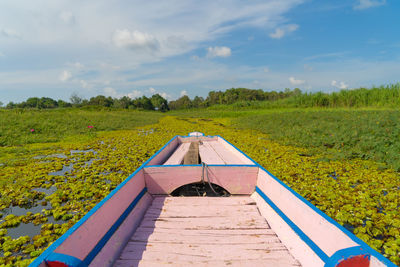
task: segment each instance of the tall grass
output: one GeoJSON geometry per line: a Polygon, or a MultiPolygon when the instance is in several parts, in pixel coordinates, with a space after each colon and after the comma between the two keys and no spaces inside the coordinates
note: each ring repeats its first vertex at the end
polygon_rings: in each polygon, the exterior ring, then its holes
{"type": "Polygon", "coordinates": [[[302,110],[275,112],[262,113],[239,117],[233,120],[236,127],[248,129],[249,128],[261,131],[268,134],[273,139],[289,145],[293,145],[308,148],[310,153],[317,153],[329,159],[349,159],[358,158],[385,163],[397,171],[400,171],[400,144],[398,141],[400,134],[400,110],[347,110],[325,109],[310,109],[306,111],[302,110]]]}
{"type": "Polygon", "coordinates": [[[305,93],[274,101],[240,101],[230,105],[216,105],[208,108],[214,110],[235,109],[239,108],[258,109],[293,108],[322,107],[328,107],[332,108],[343,107],[384,107],[393,108],[400,107],[400,83],[390,85],[370,88],[371,89],[363,88],[348,90],[342,90],[338,92],[326,93],[321,92],[311,93],[305,93]]]}

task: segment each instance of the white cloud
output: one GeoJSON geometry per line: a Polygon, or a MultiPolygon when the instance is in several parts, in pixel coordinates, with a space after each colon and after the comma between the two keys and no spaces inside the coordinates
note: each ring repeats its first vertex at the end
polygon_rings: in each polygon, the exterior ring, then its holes
{"type": "Polygon", "coordinates": [[[143,96],[143,93],[141,91],[137,90],[133,90],[133,91],[127,94],[128,97],[132,99],[133,99],[143,96]]]}
{"type": "Polygon", "coordinates": [[[157,94],[158,94],[164,98],[168,100],[172,100],[172,99],[171,95],[170,95],[165,92],[159,91],[152,87],[151,86],[148,90],[148,91],[150,94],[150,96],[157,94]]]}
{"type": "Polygon", "coordinates": [[[5,56],[1,51],[0,53],[0,57],[4,57],[5,56]]]}
{"type": "Polygon", "coordinates": [[[180,97],[187,95],[188,95],[187,91],[186,90],[182,90],[180,93],[180,97]]]}
{"type": "Polygon", "coordinates": [[[151,88],[150,86],[149,91],[151,94],[155,94],[158,92],[152,87],[151,88]]]}
{"type": "Polygon", "coordinates": [[[105,95],[106,96],[110,96],[115,98],[119,98],[117,97],[119,96],[117,92],[114,88],[110,87],[107,87],[103,89],[103,91],[105,95]]]}
{"type": "Polygon", "coordinates": [[[66,24],[74,24],[75,22],[75,17],[72,13],[67,11],[62,11],[64,12],[61,12],[59,16],[62,21],[66,24]]]}
{"type": "Polygon", "coordinates": [[[208,47],[207,52],[208,50],[207,57],[211,58],[218,57],[227,57],[231,56],[231,50],[230,48],[225,46],[219,47],[220,46],[217,46],[213,47],[208,47]]]}
{"type": "Polygon", "coordinates": [[[12,29],[8,29],[6,28],[4,29],[0,29],[0,35],[3,35],[4,37],[13,38],[17,38],[17,39],[21,38],[21,34],[16,31],[12,29]]]}
{"type": "Polygon", "coordinates": [[[80,69],[84,68],[84,65],[83,64],[79,62],[74,62],[76,63],[71,63],[67,65],[74,67],[78,69],[80,69]]]}
{"type": "Polygon", "coordinates": [[[287,25],[286,25],[279,27],[275,29],[275,32],[269,34],[270,37],[274,39],[280,39],[283,37],[287,34],[292,32],[298,29],[300,27],[296,24],[289,24],[287,25]]]}
{"type": "Polygon", "coordinates": [[[159,43],[157,39],[153,36],[149,34],[141,32],[136,30],[132,32],[126,29],[122,30],[116,30],[112,38],[114,43],[117,47],[121,47],[131,49],[142,49],[157,50],[159,47],[159,43]]]}
{"type": "Polygon", "coordinates": [[[64,70],[60,75],[59,77],[60,81],[65,82],[69,80],[72,76],[71,72],[66,70],[64,70]]]}
{"type": "Polygon", "coordinates": [[[89,89],[93,87],[93,86],[88,83],[88,82],[84,80],[80,80],[79,82],[82,88],[87,89],[89,89]]]}
{"type": "Polygon", "coordinates": [[[267,73],[271,70],[267,67],[264,67],[263,70],[263,72],[267,73]]]}
{"type": "Polygon", "coordinates": [[[301,85],[305,83],[305,80],[302,80],[296,79],[293,77],[289,77],[289,80],[291,84],[297,86],[297,85],[301,85]]]}
{"type": "Polygon", "coordinates": [[[357,5],[354,6],[354,9],[358,10],[381,6],[386,4],[386,0],[359,0],[357,5]]]}
{"type": "Polygon", "coordinates": [[[160,93],[160,95],[165,99],[170,100],[168,101],[172,100],[172,96],[164,92],[160,93]]]}
{"type": "Polygon", "coordinates": [[[342,89],[347,89],[348,87],[347,83],[346,85],[345,82],[341,81],[340,83],[336,82],[338,81],[332,80],[331,85],[337,88],[342,89]]]}
{"type": "Polygon", "coordinates": [[[128,96],[129,98],[134,99],[140,97],[144,95],[141,91],[137,90],[134,90],[129,93],[118,93],[117,90],[112,87],[105,87],[103,90],[103,94],[104,92],[105,96],[110,96],[114,98],[120,98],[124,96],[128,96]]]}

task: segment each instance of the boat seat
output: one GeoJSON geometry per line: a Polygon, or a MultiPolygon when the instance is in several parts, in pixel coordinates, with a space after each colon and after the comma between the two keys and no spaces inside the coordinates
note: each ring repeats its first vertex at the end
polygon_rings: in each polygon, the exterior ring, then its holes
{"type": "Polygon", "coordinates": [[[184,157],[189,150],[190,144],[191,143],[181,143],[175,151],[163,165],[178,165],[182,164],[184,157]]]}

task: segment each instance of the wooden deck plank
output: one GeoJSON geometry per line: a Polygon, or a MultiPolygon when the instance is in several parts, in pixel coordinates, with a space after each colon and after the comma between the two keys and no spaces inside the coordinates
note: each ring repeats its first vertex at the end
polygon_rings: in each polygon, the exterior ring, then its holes
{"type": "Polygon", "coordinates": [[[184,261],[180,260],[176,261],[168,261],[164,260],[160,261],[156,260],[118,260],[115,265],[119,267],[126,266],[137,266],[141,267],[144,266],[148,267],[169,266],[179,267],[196,266],[214,267],[214,266],[245,267],[263,266],[278,267],[297,266],[301,266],[301,264],[282,261],[280,258],[279,260],[273,259],[264,259],[260,260],[259,259],[255,260],[238,260],[234,261],[226,260],[218,260],[196,261],[184,261]]]}
{"type": "Polygon", "coordinates": [[[185,154],[189,151],[190,143],[181,143],[175,151],[168,159],[163,165],[178,165],[182,163],[184,158],[185,154]]]}
{"type": "Polygon", "coordinates": [[[143,233],[138,233],[131,237],[131,241],[137,242],[161,243],[166,241],[171,243],[192,244],[200,245],[204,244],[265,244],[280,243],[280,241],[276,235],[258,234],[260,235],[228,235],[224,234],[204,235],[195,235],[185,234],[187,235],[167,234],[163,233],[157,234],[150,234],[145,232],[143,233]]]}
{"type": "Polygon", "coordinates": [[[217,154],[226,164],[245,164],[247,163],[243,161],[230,151],[225,148],[219,141],[209,141],[208,144],[217,154]]]}
{"type": "Polygon", "coordinates": [[[219,205],[226,206],[230,206],[235,205],[233,206],[246,205],[252,205],[256,206],[256,202],[248,196],[242,197],[238,197],[220,197],[219,198],[215,197],[157,197],[153,200],[152,207],[167,207],[170,205],[176,206],[180,205],[187,206],[214,206],[219,205]]]}
{"type": "Polygon", "coordinates": [[[198,266],[300,266],[297,260],[293,258],[264,218],[259,213],[257,206],[253,205],[254,201],[248,197],[211,198],[193,197],[188,198],[170,197],[157,197],[153,201],[139,227],[128,242],[115,266],[162,266],[166,265],[183,266],[193,265],[198,266]]]}
{"type": "Polygon", "coordinates": [[[210,146],[209,142],[201,142],[203,143],[199,144],[199,152],[201,160],[201,161],[207,164],[221,164],[223,165],[227,163],[216,153],[216,151],[210,146]]]}

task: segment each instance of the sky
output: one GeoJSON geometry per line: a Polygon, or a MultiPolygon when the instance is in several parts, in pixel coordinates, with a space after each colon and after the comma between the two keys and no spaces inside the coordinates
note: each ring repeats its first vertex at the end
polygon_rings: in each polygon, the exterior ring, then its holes
{"type": "Polygon", "coordinates": [[[393,84],[400,81],[400,0],[254,0],[250,1],[236,0],[179,0],[157,1],[115,0],[5,0],[0,2],[0,100],[3,104],[23,101],[30,97],[47,97],[66,100],[74,93],[86,99],[98,95],[117,97],[128,96],[132,98],[158,93],[169,100],[174,100],[183,95],[206,97],[209,91],[241,87],[270,91],[297,88],[309,92],[321,91],[330,92],[345,89],[393,84]]]}

